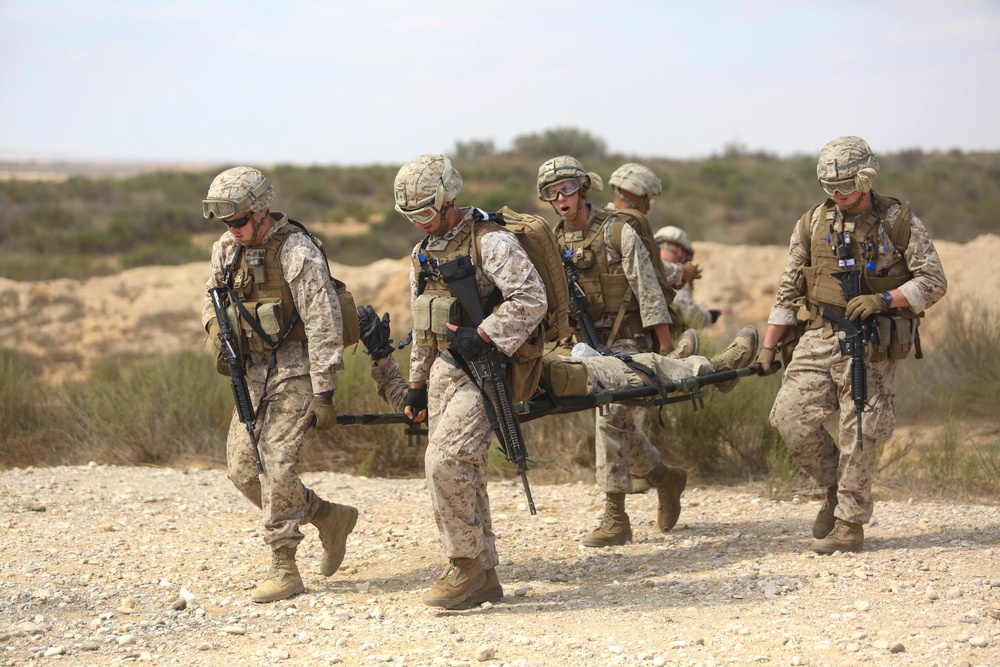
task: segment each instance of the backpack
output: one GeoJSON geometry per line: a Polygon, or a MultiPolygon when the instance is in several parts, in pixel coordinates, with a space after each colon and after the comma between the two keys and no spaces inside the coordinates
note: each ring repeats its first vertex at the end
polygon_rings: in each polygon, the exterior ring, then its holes
{"type": "Polygon", "coordinates": [[[654,237],[653,232],[646,216],[636,209],[624,208],[611,210],[608,217],[614,217],[612,233],[612,241],[615,247],[620,249],[623,224],[627,224],[633,228],[643,243],[649,255],[653,265],[671,317],[670,332],[673,337],[678,337],[683,333],[685,326],[683,316],[679,308],[673,304],[676,294],[676,290],[669,282],[659,254],[659,247],[654,237]]]}
{"type": "MultiPolygon", "coordinates": [[[[350,346],[358,343],[360,339],[360,331],[358,315],[355,301],[352,294],[348,289],[345,283],[333,277],[331,272],[329,277],[334,287],[341,308],[343,327],[343,345],[345,349],[350,346]]],[[[318,248],[326,261],[329,273],[329,260],[326,254],[321,240],[306,229],[302,223],[289,219],[288,222],[306,234],[318,248]]]]}
{"type": "Polygon", "coordinates": [[[569,322],[569,290],[559,248],[551,228],[542,216],[520,213],[504,206],[497,213],[502,219],[502,225],[515,236],[528,255],[540,275],[545,286],[548,308],[543,321],[546,343],[569,337],[571,333],[569,322]]]}

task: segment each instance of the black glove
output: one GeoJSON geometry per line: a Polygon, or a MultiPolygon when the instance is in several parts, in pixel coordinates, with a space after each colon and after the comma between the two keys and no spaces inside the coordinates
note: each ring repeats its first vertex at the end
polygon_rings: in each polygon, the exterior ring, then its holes
{"type": "Polygon", "coordinates": [[[418,389],[412,388],[408,388],[406,396],[404,406],[410,407],[414,418],[422,411],[427,409],[428,398],[427,389],[427,384],[418,389]]]}
{"type": "Polygon", "coordinates": [[[710,324],[714,324],[717,321],[721,314],[721,310],[717,309],[709,309],[708,311],[710,324]]]}
{"type": "Polygon", "coordinates": [[[357,308],[359,322],[360,338],[368,353],[375,362],[391,355],[394,350],[390,336],[390,319],[387,311],[380,320],[371,305],[364,305],[357,308]]]}
{"type": "Polygon", "coordinates": [[[447,330],[446,337],[450,344],[450,348],[466,359],[473,359],[481,356],[486,353],[489,348],[488,344],[483,339],[479,334],[477,328],[473,327],[458,327],[457,331],[447,330]]]}

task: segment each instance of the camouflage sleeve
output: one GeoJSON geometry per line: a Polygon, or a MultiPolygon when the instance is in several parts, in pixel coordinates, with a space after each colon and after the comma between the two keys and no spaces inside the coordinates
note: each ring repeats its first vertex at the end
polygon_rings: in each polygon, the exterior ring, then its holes
{"type": "Polygon", "coordinates": [[[693,294],[693,287],[691,283],[685,283],[677,292],[673,302],[680,310],[684,318],[685,326],[695,328],[701,328],[711,324],[711,315],[694,301],[693,294]]]}
{"type": "Polygon", "coordinates": [[[227,232],[213,244],[211,262],[211,274],[206,283],[206,292],[203,298],[202,315],[202,326],[206,329],[210,320],[216,317],[212,301],[208,293],[209,289],[223,285],[223,268],[231,259],[235,250],[235,243],[231,234],[227,232]]]}
{"type": "MultiPolygon", "coordinates": [[[[777,293],[768,318],[768,324],[782,326],[787,326],[796,324],[798,307],[792,302],[801,295],[796,285],[799,269],[809,261],[810,245],[810,239],[799,239],[799,226],[797,222],[791,236],[789,247],[789,253],[785,269],[780,278],[777,293]]],[[[817,219],[821,213],[823,207],[819,207],[815,213],[809,229],[813,229],[817,223],[817,219]]]]}
{"type": "MultiPolygon", "coordinates": [[[[436,342],[431,346],[420,346],[415,336],[410,351],[409,374],[409,382],[424,382],[429,378],[431,366],[438,352],[436,342]]],[[[411,309],[418,296],[417,292],[418,286],[417,279],[413,269],[413,261],[411,261],[409,274],[410,282],[410,289],[411,309]]],[[[419,249],[419,245],[414,248],[410,256],[415,257],[419,249]]]]}
{"type": "MultiPolygon", "coordinates": [[[[626,224],[622,226],[620,260],[627,279],[638,301],[643,325],[648,327],[672,321],[668,311],[668,304],[659,283],[655,268],[645,246],[631,226],[626,224]]],[[[608,224],[605,228],[605,245],[609,253],[609,261],[613,258],[614,249],[611,241],[612,225],[608,224]]]]}
{"type": "Polygon", "coordinates": [[[321,251],[303,234],[292,234],[284,244],[280,260],[285,279],[290,288],[295,306],[303,322],[308,343],[309,369],[313,392],[317,393],[337,389],[336,370],[343,370],[343,319],[338,299],[332,282],[329,278],[329,267],[321,251]]]}
{"type": "Polygon", "coordinates": [[[910,241],[905,251],[906,264],[914,277],[899,288],[900,292],[907,298],[910,308],[916,313],[920,313],[937,302],[945,295],[947,288],[947,280],[938,253],[921,220],[914,215],[910,215],[911,234],[910,241]]]}
{"type": "Polygon", "coordinates": [[[402,412],[405,406],[405,401],[408,389],[408,383],[402,375],[400,367],[394,357],[389,356],[383,365],[372,365],[371,376],[375,382],[378,394],[388,405],[392,411],[402,412]]]}
{"type": "Polygon", "coordinates": [[[663,260],[660,260],[663,266],[666,277],[670,285],[677,289],[681,288],[683,280],[683,273],[684,265],[681,263],[668,262],[663,260]]]}
{"type": "Polygon", "coordinates": [[[491,232],[483,235],[481,243],[482,270],[489,282],[499,289],[505,300],[489,315],[484,319],[480,326],[498,348],[507,355],[513,354],[528,338],[541,321],[547,309],[547,301],[544,283],[525,251],[512,234],[505,232],[491,232]]]}

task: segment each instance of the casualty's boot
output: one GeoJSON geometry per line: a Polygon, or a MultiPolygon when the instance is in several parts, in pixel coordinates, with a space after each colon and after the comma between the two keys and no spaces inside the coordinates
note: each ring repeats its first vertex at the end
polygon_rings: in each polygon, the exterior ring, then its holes
{"type": "Polygon", "coordinates": [[[503,590],[498,578],[495,568],[491,568],[485,571],[485,581],[478,589],[461,601],[448,608],[453,609],[469,609],[487,602],[493,603],[503,599],[503,590]]]}
{"type": "Polygon", "coordinates": [[[285,599],[304,592],[304,585],[295,562],[296,547],[284,547],[273,550],[272,555],[272,566],[267,578],[252,591],[251,598],[254,603],[265,603],[285,599]]]}
{"type": "Polygon", "coordinates": [[[680,497],[686,487],[687,475],[686,470],[679,467],[669,466],[659,463],[648,475],[649,479],[657,489],[659,503],[657,517],[657,524],[661,532],[668,532],[676,525],[681,511],[680,497]]]}
{"type": "Polygon", "coordinates": [[[665,357],[672,359],[683,359],[698,354],[700,346],[699,338],[697,330],[693,329],[688,329],[683,332],[680,338],[676,343],[673,350],[665,357]]]}
{"type": "Polygon", "coordinates": [[[448,565],[433,587],[423,597],[423,603],[429,606],[456,609],[463,608],[458,606],[473,594],[477,592],[486,583],[486,574],[478,557],[474,558],[451,558],[448,565]]]}
{"type": "Polygon", "coordinates": [[[824,539],[815,539],[810,549],[819,554],[829,554],[839,551],[844,552],[848,551],[855,552],[862,550],[864,538],[863,528],[860,523],[853,523],[837,518],[833,529],[824,539]]]}
{"type": "Polygon", "coordinates": [[[817,515],[812,528],[812,533],[814,538],[819,539],[825,538],[832,530],[834,526],[836,518],[833,513],[838,503],[837,493],[839,485],[835,484],[827,488],[826,497],[817,515]]]}
{"type": "Polygon", "coordinates": [[[347,538],[354,528],[358,517],[358,510],[354,507],[321,500],[320,506],[312,520],[313,525],[317,527],[324,551],[320,566],[320,574],[328,577],[334,574],[340,566],[345,556],[347,538]]]}
{"type": "MultiPolygon", "coordinates": [[[[754,326],[744,326],[739,332],[731,344],[721,353],[708,360],[715,372],[740,369],[751,365],[756,355],[758,340],[758,332],[754,326]]],[[[739,378],[714,384],[719,392],[725,393],[731,391],[735,386],[739,378]]]]}
{"type": "Polygon", "coordinates": [[[601,547],[623,545],[633,540],[629,517],[624,511],[625,493],[607,493],[605,511],[601,525],[582,540],[582,545],[590,547],[601,547]]]}

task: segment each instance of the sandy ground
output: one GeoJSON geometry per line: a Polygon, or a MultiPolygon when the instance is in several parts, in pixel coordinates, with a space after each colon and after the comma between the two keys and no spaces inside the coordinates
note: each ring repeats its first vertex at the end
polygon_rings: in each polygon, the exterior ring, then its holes
{"type": "Polygon", "coordinates": [[[0,472],[0,665],[263,665],[460,666],[665,665],[841,665],[1000,666],[1000,507],[908,502],[878,502],[863,553],[818,556],[808,551],[810,525],[820,501],[801,494],[786,502],[769,501],[758,487],[688,488],[679,525],[666,535],[655,527],[655,493],[627,497],[636,541],[623,547],[588,549],[578,540],[598,523],[602,497],[592,484],[535,485],[536,517],[527,513],[520,484],[494,481],[490,486],[504,600],[472,610],[452,613],[424,606],[419,599],[444,566],[423,480],[360,479],[335,473],[310,473],[304,478],[321,496],[358,506],[361,514],[341,570],[327,580],[314,571],[322,550],[311,525],[297,553],[307,592],[290,600],[264,605],[250,603],[249,593],[269,564],[257,513],[216,469],[166,470],[92,465],[0,472]]]}

